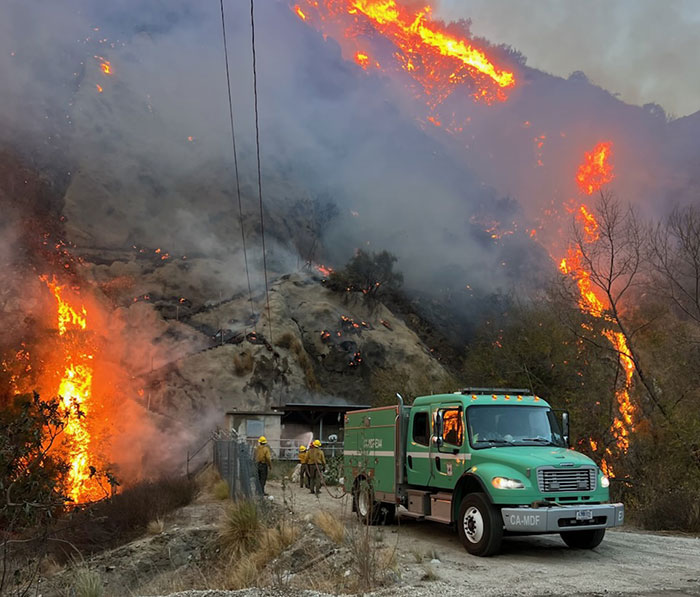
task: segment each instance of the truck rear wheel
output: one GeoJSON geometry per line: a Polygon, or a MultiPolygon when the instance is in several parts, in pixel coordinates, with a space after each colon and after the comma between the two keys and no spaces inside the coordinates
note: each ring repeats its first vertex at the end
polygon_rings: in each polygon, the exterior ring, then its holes
{"type": "Polygon", "coordinates": [[[503,533],[503,523],[500,513],[488,500],[482,493],[473,493],[467,495],[461,502],[457,524],[457,530],[463,545],[470,554],[478,556],[486,557],[496,554],[500,549],[503,533]]]}
{"type": "Polygon", "coordinates": [[[562,540],[566,543],[568,547],[578,549],[592,549],[596,547],[602,542],[605,535],[605,529],[597,529],[593,530],[569,531],[560,533],[562,540]]]}

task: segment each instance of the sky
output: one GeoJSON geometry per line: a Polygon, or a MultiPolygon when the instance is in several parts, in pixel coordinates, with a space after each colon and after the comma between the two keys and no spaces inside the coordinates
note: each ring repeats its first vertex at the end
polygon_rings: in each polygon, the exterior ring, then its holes
{"type": "Polygon", "coordinates": [[[592,82],[620,95],[624,101],[634,104],[658,103],[672,116],[679,117],[700,111],[700,77],[697,70],[697,60],[700,55],[700,1],[693,0],[439,0],[435,15],[447,20],[471,17],[473,34],[487,38],[494,43],[504,43],[512,46],[527,57],[529,66],[565,77],[575,70],[583,71],[592,82]]]}

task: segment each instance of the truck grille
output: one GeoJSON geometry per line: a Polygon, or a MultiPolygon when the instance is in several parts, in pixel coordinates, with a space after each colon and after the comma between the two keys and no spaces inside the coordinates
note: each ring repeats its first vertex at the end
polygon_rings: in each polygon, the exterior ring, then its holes
{"type": "Polygon", "coordinates": [[[593,491],[596,489],[597,474],[595,467],[582,467],[584,468],[570,469],[542,468],[537,469],[537,478],[539,490],[543,493],[556,492],[570,492],[593,491]]]}

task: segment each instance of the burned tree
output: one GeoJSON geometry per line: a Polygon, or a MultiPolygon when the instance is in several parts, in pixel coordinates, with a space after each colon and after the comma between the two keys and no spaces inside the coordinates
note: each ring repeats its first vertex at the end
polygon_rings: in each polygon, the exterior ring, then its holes
{"type": "Polygon", "coordinates": [[[676,310],[700,325],[700,211],[695,205],[683,208],[675,208],[665,222],[658,224],[649,235],[649,253],[655,281],[654,286],[659,294],[673,305],[676,310]]]}

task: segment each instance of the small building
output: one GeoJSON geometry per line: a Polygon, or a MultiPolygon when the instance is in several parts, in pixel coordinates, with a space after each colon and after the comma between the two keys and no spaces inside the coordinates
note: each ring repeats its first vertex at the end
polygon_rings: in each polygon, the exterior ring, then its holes
{"type": "Polygon", "coordinates": [[[343,441],[344,415],[349,411],[369,408],[369,405],[351,404],[343,399],[330,397],[323,403],[301,402],[288,402],[265,411],[243,411],[231,410],[226,413],[226,426],[239,437],[247,440],[251,445],[255,445],[261,434],[265,436],[275,459],[295,459],[298,455],[298,450],[301,445],[308,446],[314,439],[320,439],[327,454],[332,457],[337,452],[342,452],[343,441]]]}

